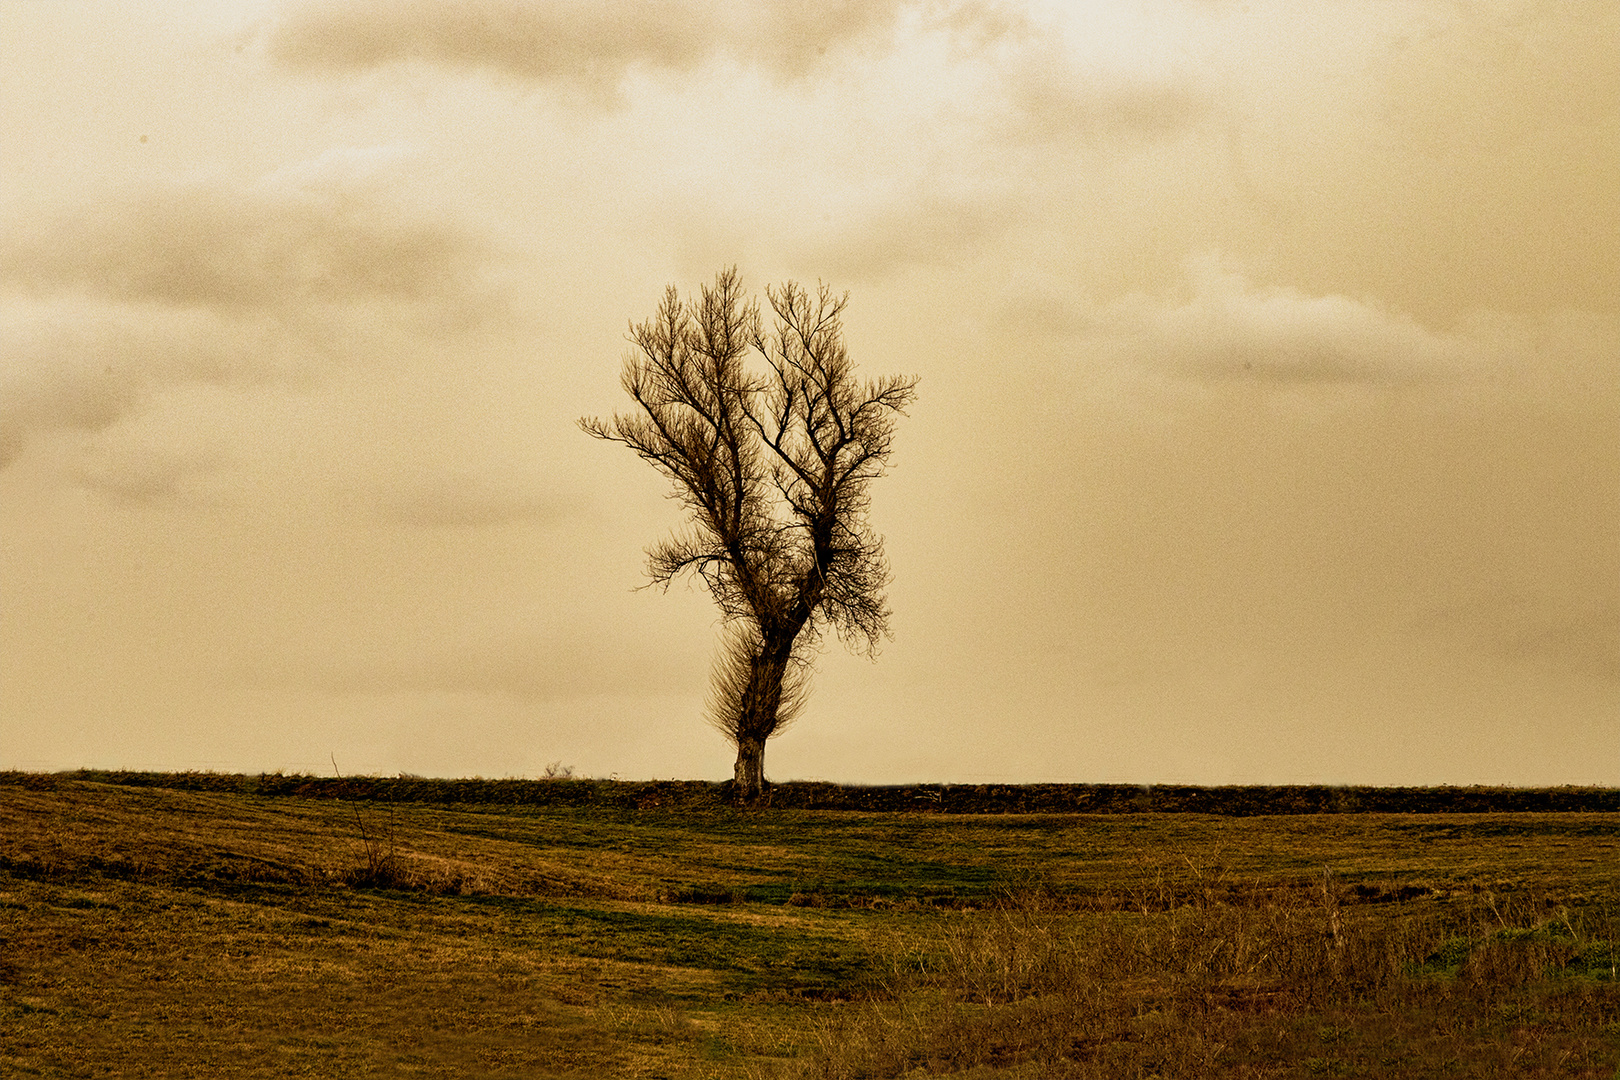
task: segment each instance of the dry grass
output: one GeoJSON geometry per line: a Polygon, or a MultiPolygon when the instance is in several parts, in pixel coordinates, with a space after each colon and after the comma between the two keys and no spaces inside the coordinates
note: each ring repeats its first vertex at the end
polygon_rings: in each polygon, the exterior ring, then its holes
{"type": "Polygon", "coordinates": [[[366,803],[65,781],[0,784],[0,1076],[976,1077],[1616,1077],[1620,1064],[1620,815],[1606,814],[1045,817],[366,803]]]}
{"type": "Polygon", "coordinates": [[[889,943],[884,986],[855,1009],[820,1027],[815,1053],[795,1067],[798,1077],[848,1078],[954,1075],[985,1077],[1497,1076],[1610,1078],[1620,1074],[1620,983],[1615,982],[1620,910],[1586,908],[1577,913],[1549,895],[1505,897],[1483,890],[1450,898],[1423,891],[1426,905],[1398,912],[1345,902],[1363,898],[1325,874],[1317,887],[1202,890],[1180,898],[1143,890],[1122,910],[1073,910],[1042,892],[1013,895],[988,910],[942,913],[936,925],[889,943]]]}

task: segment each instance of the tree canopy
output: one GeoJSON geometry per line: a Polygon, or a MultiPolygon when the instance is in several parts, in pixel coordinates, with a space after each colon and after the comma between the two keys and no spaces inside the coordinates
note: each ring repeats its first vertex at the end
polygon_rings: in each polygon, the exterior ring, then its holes
{"type": "Polygon", "coordinates": [[[622,382],[636,409],[607,419],[587,418],[580,425],[589,435],[628,446],[666,476],[689,515],[687,527],[649,549],[648,575],[661,586],[690,571],[706,585],[728,625],[711,681],[710,720],[737,745],[736,789],[739,799],[755,799],[762,788],[764,742],[797,713],[814,649],[827,628],[856,651],[872,656],[888,632],[887,586],[890,578],[881,537],[869,526],[870,484],[884,473],[892,450],[895,422],[915,396],[915,377],[858,378],[844,343],[841,316],[849,298],[822,285],[813,293],[793,281],[765,291],[774,318],[768,329],[757,302],[744,296],[739,273],[732,267],[687,301],[671,285],[653,318],[630,327],[633,350],[625,359],[622,382]]]}

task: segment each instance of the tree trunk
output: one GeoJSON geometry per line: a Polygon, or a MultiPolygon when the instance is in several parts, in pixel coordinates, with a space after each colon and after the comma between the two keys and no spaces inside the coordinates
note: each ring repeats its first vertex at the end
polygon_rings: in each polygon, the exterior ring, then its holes
{"type": "Polygon", "coordinates": [[[766,742],[778,727],[784,681],[790,660],[795,630],[764,634],[764,640],[751,659],[749,680],[743,694],[736,735],[738,754],[734,772],[733,798],[740,803],[753,803],[764,792],[763,756],[766,742]]]}
{"type": "Polygon", "coordinates": [[[754,803],[762,795],[764,785],[763,762],[765,740],[739,737],[737,741],[738,751],[734,772],[733,800],[740,803],[754,803]]]}

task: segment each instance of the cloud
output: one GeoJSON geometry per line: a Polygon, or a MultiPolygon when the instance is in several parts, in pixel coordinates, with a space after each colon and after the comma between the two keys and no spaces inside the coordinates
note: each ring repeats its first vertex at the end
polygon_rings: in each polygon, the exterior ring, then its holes
{"type": "Polygon", "coordinates": [[[0,330],[0,350],[6,361],[0,368],[0,468],[12,462],[34,438],[61,429],[100,433],[148,405],[161,389],[190,382],[255,383],[287,375],[293,363],[264,324],[225,318],[214,312],[123,303],[71,295],[8,304],[0,330]]]}
{"type": "Polygon", "coordinates": [[[443,389],[424,392],[438,366],[498,341],[495,299],[480,279],[488,252],[479,240],[446,219],[413,209],[395,194],[396,181],[413,156],[407,147],[340,147],[246,183],[198,179],[150,184],[14,226],[0,239],[0,288],[7,298],[0,319],[0,469],[38,444],[59,476],[124,501],[209,504],[298,484],[326,490],[331,499],[381,519],[482,522],[539,512],[533,485],[459,485],[438,481],[427,451],[404,441],[394,463],[358,462],[354,448],[390,424],[430,424],[434,404],[417,407],[425,415],[399,419],[401,394],[443,404],[443,389]],[[412,463],[422,470],[392,494],[387,479],[412,463]]]}
{"type": "MultiPolygon", "coordinates": [[[[879,45],[892,58],[906,35],[948,42],[945,65],[982,59],[996,69],[993,94],[1000,107],[1012,109],[1016,125],[1042,138],[1127,133],[1160,136],[1183,128],[1207,112],[1208,97],[1182,76],[1164,76],[1145,69],[1078,61],[1057,25],[1035,20],[1022,8],[983,2],[928,3],[915,0],[755,0],[749,3],[559,0],[525,3],[518,0],[349,0],[345,3],[309,3],[291,7],[268,36],[270,55],[289,68],[333,72],[363,71],[414,62],[452,70],[480,70],[579,92],[599,103],[615,103],[632,68],[687,73],[724,58],[783,79],[802,79],[842,54],[879,45]]],[[[924,80],[907,87],[907,96],[931,93],[924,80]]]]}
{"type": "MultiPolygon", "coordinates": [[[[292,7],[268,38],[271,54],[290,67],[348,78],[388,65],[410,65],[427,79],[476,70],[603,105],[634,89],[634,109],[547,136],[594,164],[587,205],[609,198],[619,208],[613,228],[641,213],[658,229],[674,229],[682,256],[703,266],[719,260],[784,261],[796,272],[866,281],[901,268],[980,257],[1014,227],[1053,228],[1053,204],[1092,184],[1066,150],[1134,155],[1201,122],[1214,99],[1179,62],[1163,67],[1154,56],[1115,56],[1072,27],[1066,14],[1033,15],[1021,5],[957,0],[888,0],[862,4],[547,3],[354,0],[292,7]],[[637,79],[648,70],[674,73],[654,86],[637,79]],[[862,64],[840,64],[856,49],[865,49],[862,64]]],[[[500,98],[533,128],[532,102],[500,98]]]]}
{"type": "Polygon", "coordinates": [[[165,184],[108,199],[32,228],[16,230],[3,241],[3,283],[37,295],[72,293],[185,308],[208,307],[232,313],[287,309],[314,303],[348,303],[367,299],[418,300],[452,291],[466,274],[472,250],[466,238],[440,223],[408,220],[343,186],[287,185],[273,181],[244,189],[203,182],[165,184]]]}
{"type": "Polygon", "coordinates": [[[1104,352],[1184,379],[1207,382],[1238,381],[1307,385],[1387,384],[1458,376],[1483,369],[1494,351],[1488,344],[1428,329],[1411,318],[1370,301],[1335,295],[1313,296],[1292,287],[1259,287],[1208,255],[1188,262],[1190,296],[1179,299],[1134,294],[1101,308],[1088,319],[1085,332],[1104,352]]]}
{"type": "Polygon", "coordinates": [[[1189,83],[1173,78],[1146,79],[1122,74],[1085,75],[1059,64],[1029,64],[1011,71],[1007,78],[1009,97],[1031,135],[1043,138],[1080,138],[1088,140],[1126,136],[1148,139],[1164,138],[1188,129],[1210,114],[1213,104],[1211,96],[1189,83]]]}
{"type": "Polygon", "coordinates": [[[718,56],[729,56],[787,78],[805,75],[829,52],[878,38],[893,27],[902,3],[841,0],[806,3],[783,0],[745,4],[726,4],[696,0],[644,4],[635,0],[548,0],[532,4],[505,0],[351,0],[347,3],[306,4],[292,9],[270,36],[271,55],[290,67],[335,70],[361,70],[412,61],[459,69],[484,69],[527,80],[570,86],[610,100],[632,66],[688,72],[718,56]]]}
{"type": "Polygon", "coordinates": [[[966,5],[950,24],[951,30],[989,58],[995,69],[1000,93],[1013,114],[1012,126],[1026,136],[1042,140],[1157,139],[1177,134],[1201,121],[1212,112],[1217,98],[1183,62],[1154,55],[1133,55],[1130,48],[1099,52],[1094,41],[1076,40],[1103,36],[1117,43],[1152,34],[1145,26],[1092,26],[1085,15],[1066,25],[1038,22],[1026,16],[1012,19],[1004,9],[966,5]]]}
{"type": "Polygon", "coordinates": [[[1491,657],[1493,661],[1545,668],[1612,683],[1620,683],[1620,598],[1600,591],[1585,593],[1526,589],[1510,590],[1475,581],[1439,602],[1415,603],[1405,617],[1405,628],[1420,636],[1491,657]]]}
{"type": "Polygon", "coordinates": [[[0,369],[0,467],[4,467],[21,452],[31,437],[40,431],[60,427],[96,430],[108,426],[134,405],[138,392],[138,376],[126,365],[100,364],[93,348],[58,349],[57,343],[39,340],[53,336],[38,326],[7,326],[0,333],[4,346],[5,364],[0,369]],[[48,357],[58,353],[65,354],[60,362],[52,363],[48,357]]]}
{"type": "Polygon", "coordinates": [[[567,499],[548,493],[538,477],[525,476],[491,466],[482,469],[448,466],[441,471],[397,477],[369,494],[371,516],[389,523],[428,528],[460,528],[477,527],[521,519],[552,519],[569,506],[567,499]]]}
{"type": "Polygon", "coordinates": [[[907,266],[951,264],[962,259],[964,251],[981,250],[995,242],[1013,223],[1011,216],[988,205],[988,201],[964,196],[931,198],[921,193],[911,200],[885,195],[866,207],[852,208],[838,227],[802,241],[791,257],[806,276],[827,275],[840,281],[857,283],[874,280],[907,266]]]}
{"type": "Polygon", "coordinates": [[[95,431],[93,437],[80,438],[62,460],[63,471],[76,483],[122,504],[156,504],[215,505],[226,500],[236,467],[228,428],[233,406],[242,394],[200,382],[190,382],[158,392],[114,422],[95,431]]]}
{"type": "Polygon", "coordinates": [[[301,381],[215,382],[192,378],[149,387],[124,413],[92,429],[35,431],[40,456],[72,483],[119,503],[183,510],[256,506],[281,508],[305,519],[356,521],[417,529],[471,529],[519,521],[552,523],[584,503],[574,478],[554,476],[552,449],[545,438],[507,442],[490,407],[469,398],[455,371],[442,373],[429,368],[388,372],[374,366],[301,381]]]}

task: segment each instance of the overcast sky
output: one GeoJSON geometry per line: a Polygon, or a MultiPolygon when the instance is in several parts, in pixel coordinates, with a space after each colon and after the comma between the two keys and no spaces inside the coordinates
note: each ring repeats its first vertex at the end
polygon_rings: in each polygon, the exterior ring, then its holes
{"type": "Polygon", "coordinates": [[[651,315],[667,283],[688,291],[735,263],[751,289],[789,279],[849,290],[846,341],[862,370],[922,379],[872,510],[894,569],[892,639],[873,663],[827,647],[805,716],[766,751],[773,780],[1620,784],[1620,6],[1604,3],[1200,0],[1084,3],[399,0],[74,4],[0,1],[0,767],[284,770],[524,776],[557,760],[591,776],[726,778],[733,752],[701,719],[716,613],[697,586],[644,591],[644,549],[680,523],[660,478],[623,448],[587,439],[575,419],[619,410],[627,324],[651,315]]]}

